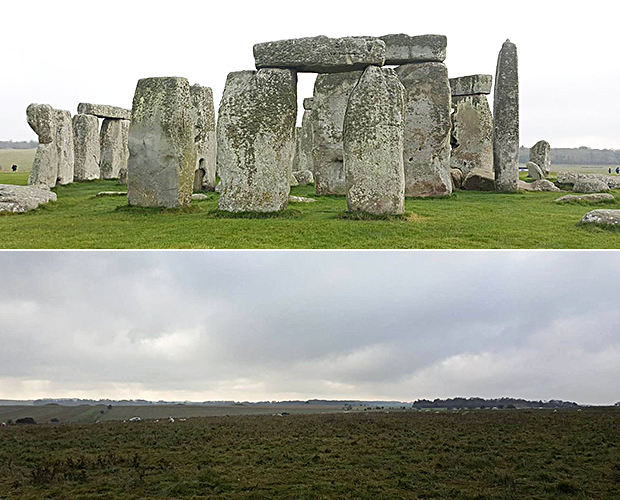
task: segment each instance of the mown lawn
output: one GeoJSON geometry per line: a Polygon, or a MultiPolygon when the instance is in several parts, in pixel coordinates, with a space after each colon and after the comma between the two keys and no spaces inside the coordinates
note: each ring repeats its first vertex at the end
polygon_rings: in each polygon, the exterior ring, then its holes
{"type": "MultiPolygon", "coordinates": [[[[407,199],[408,216],[402,220],[351,220],[342,218],[347,209],[345,197],[319,197],[314,204],[292,203],[286,212],[278,216],[266,218],[238,218],[223,216],[217,212],[217,194],[211,193],[206,201],[193,202],[191,209],[175,210],[162,210],[128,207],[126,197],[96,198],[97,192],[127,189],[113,181],[95,181],[56,188],[58,201],[29,214],[0,216],[0,248],[296,248],[300,249],[325,248],[367,249],[382,248],[620,248],[620,232],[579,226],[579,222],[585,213],[594,208],[620,209],[620,200],[605,206],[559,205],[554,203],[558,193],[534,193],[504,194],[459,191],[451,197],[442,199],[407,199]]],[[[0,173],[0,183],[27,183],[27,173],[0,173]]],[[[293,195],[314,197],[313,187],[292,188],[293,195]]]]}
{"type": "Polygon", "coordinates": [[[319,415],[209,417],[174,422],[108,423],[84,425],[58,425],[16,426],[0,428],[0,497],[15,500],[87,500],[212,499],[448,499],[452,500],[541,499],[620,499],[620,411],[609,409],[574,411],[486,411],[427,413],[400,412],[394,413],[319,415]]]}
{"type": "Polygon", "coordinates": [[[2,149],[0,152],[0,172],[10,172],[13,165],[18,165],[18,172],[29,172],[32,166],[36,151],[36,149],[2,149]]]}

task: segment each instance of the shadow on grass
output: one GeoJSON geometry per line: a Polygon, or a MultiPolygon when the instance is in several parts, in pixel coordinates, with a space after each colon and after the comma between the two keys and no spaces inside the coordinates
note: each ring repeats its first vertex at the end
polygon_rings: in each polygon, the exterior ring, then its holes
{"type": "Polygon", "coordinates": [[[616,199],[606,199],[604,200],[597,200],[599,201],[591,200],[590,201],[584,200],[569,200],[558,202],[557,200],[555,203],[560,206],[567,205],[591,206],[604,205],[612,205],[616,203],[616,199]]]}
{"type": "Polygon", "coordinates": [[[215,209],[208,212],[208,217],[216,219],[293,219],[301,217],[304,214],[299,210],[289,208],[282,211],[265,213],[259,212],[247,212],[235,213],[223,211],[215,209]]]}
{"type": "Polygon", "coordinates": [[[155,214],[168,215],[178,215],[193,214],[203,212],[200,208],[196,206],[190,205],[172,208],[158,207],[141,207],[126,205],[122,205],[113,210],[114,212],[139,215],[151,215],[155,214]]]}
{"type": "Polygon", "coordinates": [[[620,233],[620,225],[614,224],[610,224],[600,223],[596,224],[592,223],[586,223],[579,221],[576,226],[584,230],[595,233],[599,231],[620,233]]]}
{"type": "Polygon", "coordinates": [[[347,212],[336,215],[336,218],[344,220],[361,221],[394,221],[417,222],[421,222],[424,218],[416,214],[409,212],[405,212],[404,214],[394,215],[382,215],[372,214],[365,212],[347,212]]]}

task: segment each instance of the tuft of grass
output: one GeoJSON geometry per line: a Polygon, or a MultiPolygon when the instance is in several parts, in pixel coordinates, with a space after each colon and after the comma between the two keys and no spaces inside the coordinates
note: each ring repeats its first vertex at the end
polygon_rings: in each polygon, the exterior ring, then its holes
{"type": "Polygon", "coordinates": [[[218,209],[210,210],[208,213],[209,217],[215,219],[291,219],[298,218],[302,215],[302,211],[296,209],[288,208],[279,212],[240,212],[236,213],[224,211],[218,209]]]}
{"type": "Polygon", "coordinates": [[[407,221],[416,220],[411,218],[416,214],[407,213],[394,215],[384,215],[372,214],[365,212],[346,212],[339,215],[338,217],[343,220],[364,221],[407,221]]]}

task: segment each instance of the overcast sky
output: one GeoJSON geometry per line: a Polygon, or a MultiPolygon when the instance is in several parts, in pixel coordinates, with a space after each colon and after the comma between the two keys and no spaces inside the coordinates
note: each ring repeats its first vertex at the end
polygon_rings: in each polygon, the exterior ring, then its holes
{"type": "MultiPolygon", "coordinates": [[[[223,2],[176,0],[172,3],[141,0],[109,0],[105,2],[20,0],[3,3],[0,36],[3,58],[2,76],[0,80],[0,140],[37,139],[26,123],[25,108],[33,101],[76,112],[79,101],[94,102],[130,107],[137,79],[154,76],[185,76],[192,82],[212,86],[217,108],[228,72],[255,68],[252,52],[253,43],[323,34],[331,36],[438,33],[448,35],[448,68],[451,77],[480,73],[495,74],[497,55],[507,37],[519,46],[521,76],[521,143],[529,147],[542,138],[550,141],[553,147],[591,147],[620,149],[620,103],[617,92],[620,70],[617,33],[619,9],[616,2],[595,0],[584,3],[549,0],[542,1],[496,2],[486,5],[451,0],[432,2],[400,0],[379,4],[371,2],[320,0],[305,3],[275,0],[223,2]]],[[[299,99],[312,95],[314,75],[300,74],[299,99]]]]}
{"type": "Polygon", "coordinates": [[[420,398],[471,396],[571,400],[588,404],[612,404],[620,400],[620,312],[617,286],[620,260],[615,252],[101,252],[1,252],[0,261],[0,400],[47,397],[134,398],[177,400],[271,400],[319,398],[413,400],[420,398]]]}

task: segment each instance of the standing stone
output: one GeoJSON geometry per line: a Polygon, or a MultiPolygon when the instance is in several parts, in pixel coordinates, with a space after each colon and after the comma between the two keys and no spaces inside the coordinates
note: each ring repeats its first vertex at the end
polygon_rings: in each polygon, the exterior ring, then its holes
{"type": "Polygon", "coordinates": [[[536,181],[544,178],[544,174],[543,174],[542,170],[538,164],[533,162],[529,162],[525,165],[528,169],[528,173],[530,177],[536,181]]]}
{"type": "Polygon", "coordinates": [[[216,127],[216,122],[212,89],[198,85],[193,85],[190,89],[193,105],[196,116],[196,123],[195,138],[197,154],[197,161],[194,182],[194,191],[214,191],[216,183],[217,150],[216,127]]]}
{"type": "Polygon", "coordinates": [[[119,183],[127,184],[128,169],[129,155],[129,130],[131,122],[130,120],[119,120],[121,127],[120,154],[120,165],[118,177],[119,183]]]}
{"type": "Polygon", "coordinates": [[[100,151],[99,128],[99,121],[96,116],[84,114],[78,114],[73,117],[74,148],[75,152],[74,181],[90,181],[100,178],[100,151]]]}
{"type": "Polygon", "coordinates": [[[535,163],[539,166],[543,173],[546,178],[551,172],[551,147],[548,142],[543,140],[544,141],[540,141],[533,146],[530,151],[530,161],[535,163]]]}
{"type": "Polygon", "coordinates": [[[126,120],[108,119],[104,119],[102,123],[100,137],[101,150],[100,157],[100,170],[102,179],[119,179],[121,170],[126,170],[129,155],[128,148],[128,134],[130,121],[126,120]]]}
{"type": "Polygon", "coordinates": [[[301,127],[296,127],[295,134],[295,150],[294,159],[292,165],[292,171],[295,172],[299,171],[300,153],[301,127]]]}
{"type": "Polygon", "coordinates": [[[57,183],[61,185],[66,185],[74,182],[74,164],[75,160],[74,151],[72,116],[69,111],[59,110],[55,110],[56,118],[56,141],[58,164],[57,183]]]}
{"type": "Polygon", "coordinates": [[[262,69],[256,72],[250,71],[229,73],[219,111],[217,127],[218,150],[217,159],[219,175],[221,176],[219,206],[220,210],[231,212],[274,212],[286,208],[290,191],[290,183],[295,144],[295,131],[297,111],[297,77],[294,71],[279,69],[262,69]]]}
{"type": "Polygon", "coordinates": [[[38,136],[39,140],[39,145],[33,163],[32,169],[29,178],[29,184],[51,188],[56,185],[58,174],[58,152],[56,142],[57,135],[56,130],[56,115],[55,111],[51,106],[43,104],[30,104],[27,109],[27,121],[30,126],[38,136]]]}
{"type": "Polygon", "coordinates": [[[347,191],[343,160],[343,126],[345,113],[351,92],[360,79],[362,72],[353,72],[318,75],[315,83],[312,113],[312,138],[313,142],[312,153],[315,181],[316,195],[345,195],[347,191]]]}
{"type": "Polygon", "coordinates": [[[431,35],[411,36],[404,34],[394,34],[379,37],[386,45],[386,65],[401,65],[413,63],[430,62],[444,62],[446,58],[447,42],[447,37],[440,35],[431,35]]]}
{"type": "Polygon", "coordinates": [[[496,184],[496,190],[503,192],[517,192],[517,183],[519,175],[519,90],[517,46],[507,40],[503,46],[498,59],[494,99],[494,164],[496,184]]]}
{"type": "Polygon", "coordinates": [[[347,201],[350,212],[365,212],[378,215],[402,214],[404,210],[404,200],[405,180],[403,158],[404,110],[404,89],[393,70],[370,66],[365,71],[350,96],[344,122],[343,144],[344,150],[344,163],[347,185],[347,201]]]}
{"type": "Polygon", "coordinates": [[[134,97],[131,124],[129,130],[128,198],[130,205],[152,207],[174,207],[191,204],[191,200],[196,158],[196,150],[194,140],[194,115],[191,103],[190,88],[187,79],[174,77],[150,78],[139,80],[134,97]]]}
{"type": "Polygon", "coordinates": [[[298,166],[296,171],[302,171],[306,170],[314,173],[313,158],[312,147],[313,149],[313,108],[314,98],[303,99],[304,111],[301,128],[298,132],[298,166]]]}
{"type": "Polygon", "coordinates": [[[418,64],[409,64],[398,67],[396,72],[406,91],[404,147],[405,182],[405,195],[413,197],[425,197],[451,195],[452,191],[452,182],[450,173],[451,93],[447,69],[443,63],[435,62],[418,64]]]}

